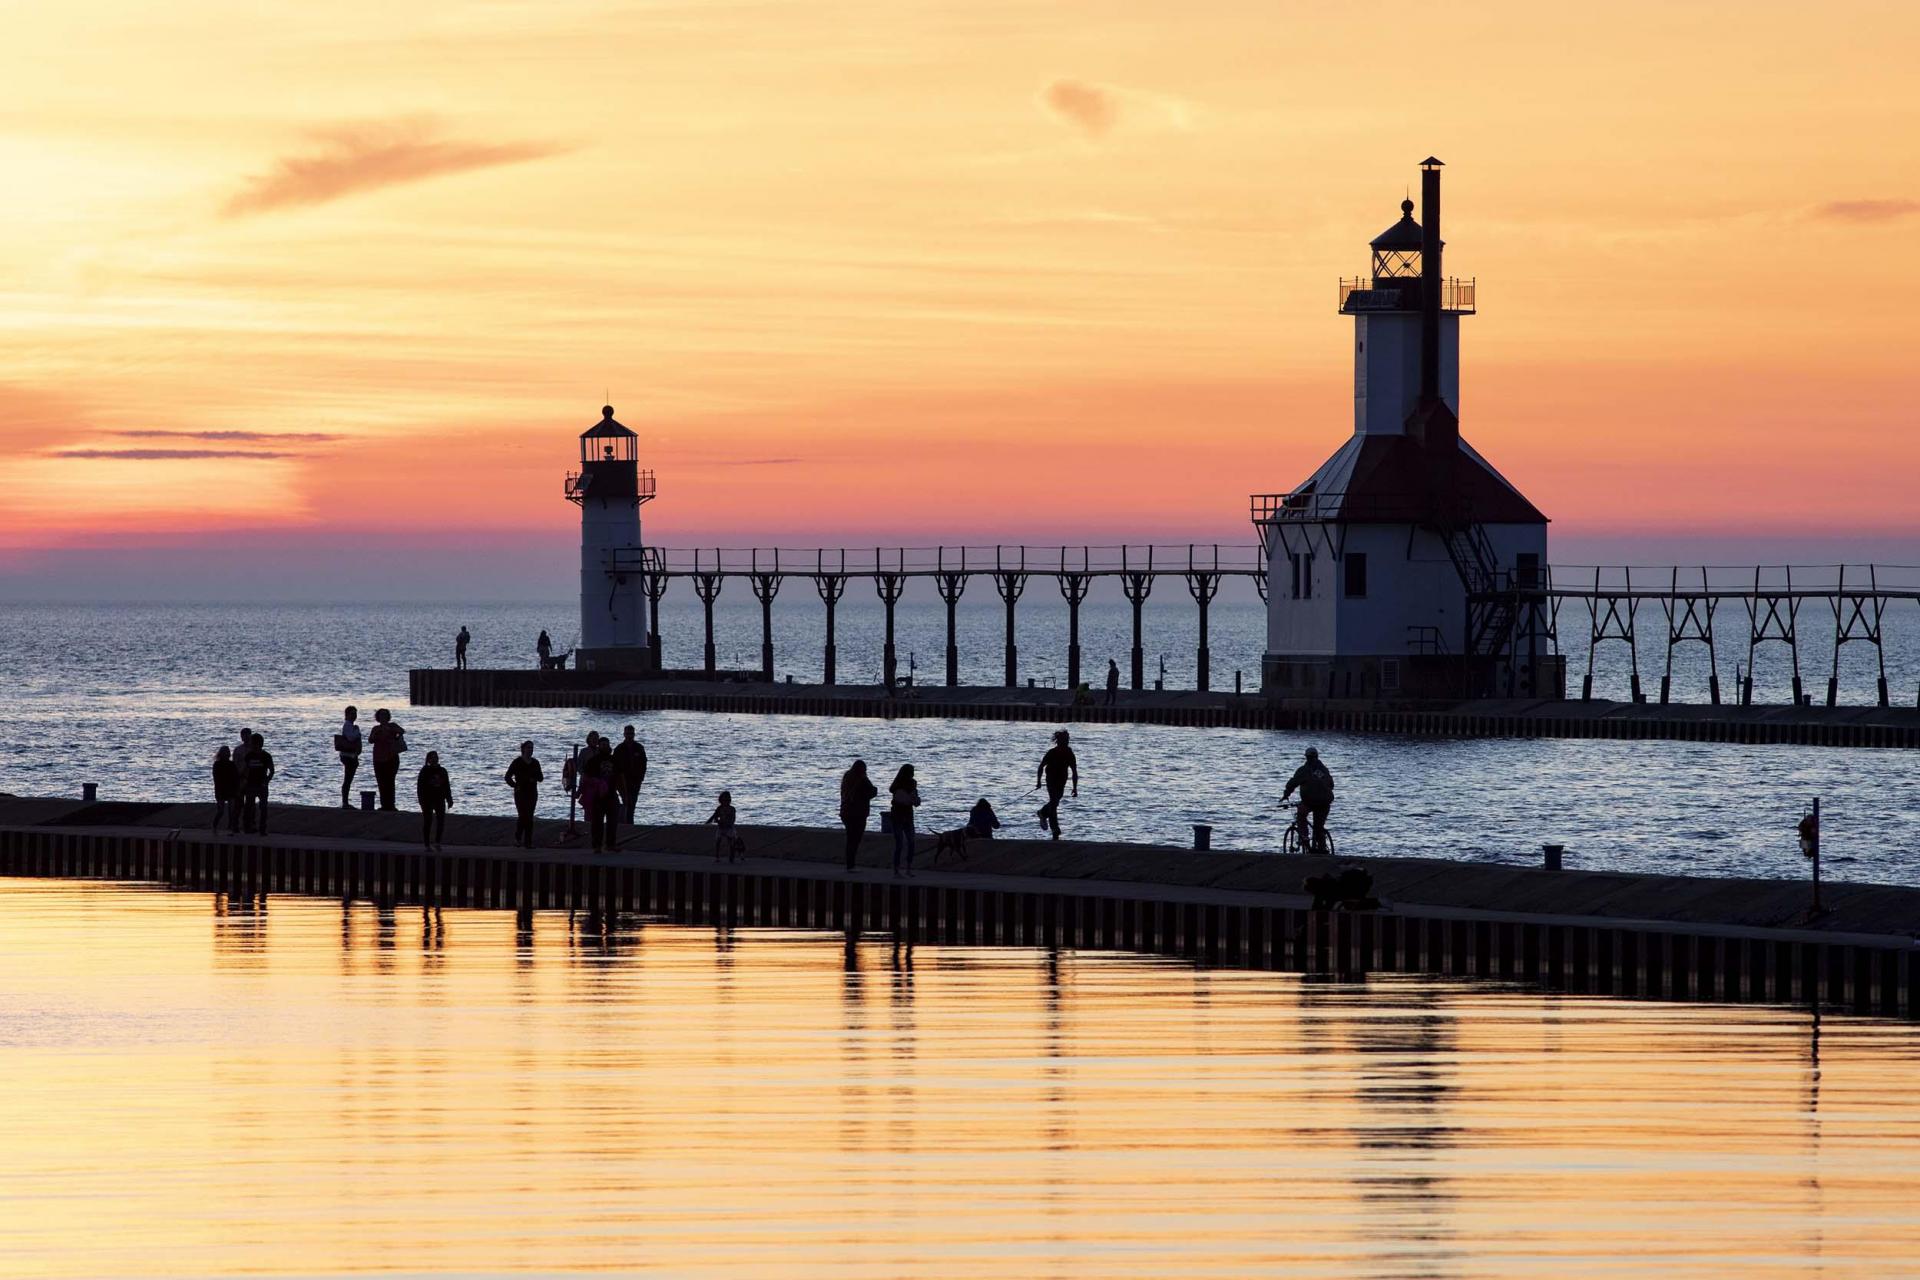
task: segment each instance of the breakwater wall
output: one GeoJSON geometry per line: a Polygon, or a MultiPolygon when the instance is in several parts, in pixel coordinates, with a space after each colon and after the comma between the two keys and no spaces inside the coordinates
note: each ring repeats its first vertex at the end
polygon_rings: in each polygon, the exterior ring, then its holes
{"type": "Polygon", "coordinates": [[[645,828],[629,837],[638,848],[600,857],[571,846],[560,823],[543,823],[535,851],[460,842],[467,837],[504,838],[509,819],[467,817],[445,853],[401,843],[414,815],[362,815],[324,810],[281,810],[301,830],[267,837],[209,835],[205,807],[16,801],[0,804],[0,875],[117,878],[223,893],[291,893],[451,908],[641,913],[679,922],[892,934],[908,942],[1120,950],[1179,957],[1207,965],[1336,974],[1429,973],[1523,982],[1574,993],[1663,1000],[1817,1003],[1858,1013],[1914,1019],[1920,889],[1831,885],[1832,913],[1813,926],[1754,924],[1754,920],[1790,920],[1804,887],[1777,882],[1569,873],[1386,859],[1369,862],[1385,902],[1378,911],[1314,910],[1304,895],[1235,886],[1286,881],[1328,863],[1270,855],[1199,854],[1149,847],[994,843],[958,866],[934,866],[902,881],[870,865],[850,875],[833,862],[837,832],[748,829],[751,858],[723,864],[694,851],[711,846],[710,828],[645,828]]]}
{"type": "Polygon", "coordinates": [[[878,690],[750,683],[595,681],[591,673],[565,673],[564,681],[531,671],[417,669],[409,672],[409,699],[416,706],[457,707],[583,708],[616,713],[675,711],[896,719],[937,718],[1056,723],[1132,723],[1204,728],[1367,733],[1412,736],[1657,740],[1875,748],[1920,748],[1920,709],[1851,707],[1687,706],[1567,700],[1481,700],[1444,706],[1389,706],[1271,701],[1259,696],[1189,693],[1124,694],[1116,705],[1075,706],[1063,690],[921,687],[890,699],[878,690]]]}

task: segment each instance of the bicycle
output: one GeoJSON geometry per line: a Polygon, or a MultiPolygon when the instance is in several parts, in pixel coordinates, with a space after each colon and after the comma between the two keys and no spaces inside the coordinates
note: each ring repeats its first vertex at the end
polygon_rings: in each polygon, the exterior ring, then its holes
{"type": "MultiPolygon", "coordinates": [[[[1301,830],[1300,802],[1283,802],[1283,808],[1295,811],[1295,815],[1287,824],[1283,836],[1281,853],[1289,855],[1298,855],[1309,852],[1303,846],[1301,830]]],[[[1311,851],[1315,856],[1336,857],[1334,837],[1330,828],[1319,832],[1318,848],[1311,851]]]]}

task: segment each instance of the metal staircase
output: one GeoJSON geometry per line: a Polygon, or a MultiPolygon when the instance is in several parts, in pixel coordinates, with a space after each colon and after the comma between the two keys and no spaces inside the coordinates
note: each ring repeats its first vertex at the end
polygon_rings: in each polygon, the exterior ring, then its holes
{"type": "Polygon", "coordinates": [[[1499,658],[1507,655],[1520,605],[1511,574],[1499,567],[1498,557],[1482,525],[1465,519],[1442,524],[1436,529],[1466,590],[1467,621],[1464,653],[1471,656],[1499,658]]]}

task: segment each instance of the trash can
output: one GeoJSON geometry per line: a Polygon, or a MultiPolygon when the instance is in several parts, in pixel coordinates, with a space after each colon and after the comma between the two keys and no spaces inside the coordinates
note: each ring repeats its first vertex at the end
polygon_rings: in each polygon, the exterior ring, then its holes
{"type": "Polygon", "coordinates": [[[1207,824],[1193,824],[1194,846],[1195,851],[1205,851],[1210,850],[1211,842],[1211,826],[1207,824]]]}
{"type": "Polygon", "coordinates": [[[880,834],[891,834],[893,830],[893,821],[890,808],[881,810],[880,821],[880,834]]]}
{"type": "Polygon", "coordinates": [[[83,784],[83,802],[88,803],[93,803],[97,801],[97,784],[93,782],[87,782],[83,784]]]}
{"type": "Polygon", "coordinates": [[[360,793],[362,811],[373,811],[375,807],[375,790],[362,789],[360,793]]]}
{"type": "Polygon", "coordinates": [[[1544,860],[1544,869],[1558,871],[1562,869],[1562,858],[1565,846],[1558,844],[1544,844],[1543,848],[1544,860]]]}

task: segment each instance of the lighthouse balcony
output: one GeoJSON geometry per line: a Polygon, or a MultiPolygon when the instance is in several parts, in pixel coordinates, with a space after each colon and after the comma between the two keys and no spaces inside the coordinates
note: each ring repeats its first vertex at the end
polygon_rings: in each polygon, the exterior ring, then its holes
{"type": "Polygon", "coordinates": [[[655,476],[651,470],[641,470],[633,473],[633,492],[621,493],[623,478],[616,473],[596,468],[566,473],[563,491],[567,500],[580,503],[590,496],[611,499],[625,497],[642,504],[656,496],[655,476]]]}
{"type": "MultiPolygon", "coordinates": [[[[1420,278],[1363,277],[1341,278],[1338,283],[1338,309],[1343,315],[1385,312],[1418,312],[1421,304],[1420,278]]],[[[1448,277],[1441,282],[1441,308],[1443,312],[1455,314],[1476,314],[1476,278],[1463,279],[1448,277]]]]}

